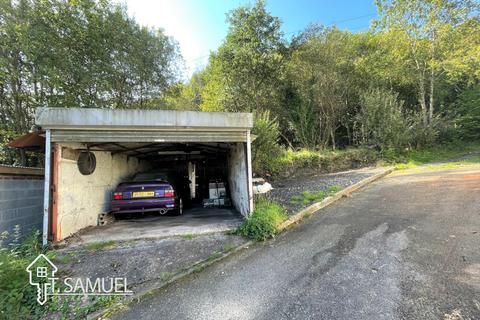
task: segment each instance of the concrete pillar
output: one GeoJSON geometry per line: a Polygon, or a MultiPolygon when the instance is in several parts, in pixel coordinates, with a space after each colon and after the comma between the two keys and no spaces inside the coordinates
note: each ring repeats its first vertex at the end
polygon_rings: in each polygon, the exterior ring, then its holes
{"type": "Polygon", "coordinates": [[[49,220],[50,202],[50,193],[51,171],[51,131],[46,129],[45,136],[46,137],[45,144],[45,168],[44,172],[45,176],[44,185],[44,193],[43,216],[43,224],[42,243],[45,247],[48,243],[49,220]]]}
{"type": "Polygon", "coordinates": [[[239,213],[246,217],[250,214],[251,210],[249,189],[249,179],[247,159],[248,159],[248,148],[246,143],[236,143],[231,147],[228,159],[228,179],[231,197],[234,206],[239,213]]]}
{"type": "Polygon", "coordinates": [[[190,199],[194,199],[196,196],[196,167],[195,163],[189,162],[188,163],[188,178],[190,181],[189,188],[190,186],[190,199]]]}
{"type": "Polygon", "coordinates": [[[253,192],[253,177],[251,159],[251,136],[250,131],[247,131],[246,153],[247,173],[248,192],[249,202],[249,213],[252,213],[254,209],[253,192]]]}

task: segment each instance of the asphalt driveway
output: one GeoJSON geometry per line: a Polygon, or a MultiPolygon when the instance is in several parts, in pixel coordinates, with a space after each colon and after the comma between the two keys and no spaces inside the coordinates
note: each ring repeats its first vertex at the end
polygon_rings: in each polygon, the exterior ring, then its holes
{"type": "Polygon", "coordinates": [[[118,319],[395,319],[480,319],[480,171],[446,171],[386,177],[304,221],[297,227],[264,244],[257,245],[203,271],[188,277],[164,289],[158,294],[135,304],[123,314],[117,315],[118,319]]]}

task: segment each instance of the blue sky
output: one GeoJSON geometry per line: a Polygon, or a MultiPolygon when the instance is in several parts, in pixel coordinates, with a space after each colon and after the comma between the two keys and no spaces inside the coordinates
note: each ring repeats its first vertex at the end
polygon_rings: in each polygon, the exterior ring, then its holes
{"type": "MultiPolygon", "coordinates": [[[[129,15],[135,17],[138,23],[164,29],[167,34],[174,37],[178,42],[187,67],[186,73],[187,77],[193,72],[204,67],[207,61],[209,52],[216,50],[224,38],[228,30],[228,26],[226,22],[226,13],[239,6],[253,4],[255,1],[237,0],[118,0],[117,2],[125,4],[128,9],[129,15]]],[[[373,0],[267,0],[267,10],[282,20],[283,24],[282,29],[288,38],[311,23],[317,22],[327,25],[335,24],[340,28],[358,31],[367,29],[371,20],[376,17],[376,8],[373,0]]]]}

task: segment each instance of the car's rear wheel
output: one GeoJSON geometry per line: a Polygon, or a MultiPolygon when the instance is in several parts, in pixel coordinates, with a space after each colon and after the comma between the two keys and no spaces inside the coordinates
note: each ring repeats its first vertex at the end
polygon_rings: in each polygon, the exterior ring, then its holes
{"type": "Polygon", "coordinates": [[[178,215],[182,215],[183,213],[183,201],[181,197],[179,200],[177,212],[178,215]]]}

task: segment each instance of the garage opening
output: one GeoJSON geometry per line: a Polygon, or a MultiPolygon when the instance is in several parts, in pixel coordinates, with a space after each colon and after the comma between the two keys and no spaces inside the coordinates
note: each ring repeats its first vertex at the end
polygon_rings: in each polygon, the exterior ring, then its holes
{"type": "MultiPolygon", "coordinates": [[[[126,183],[136,177],[141,180],[147,179],[149,173],[159,173],[160,178],[164,173],[166,181],[170,175],[178,177],[179,188],[183,190],[182,195],[186,212],[191,208],[205,207],[233,207],[229,180],[239,179],[236,177],[228,178],[236,174],[230,169],[229,160],[232,156],[232,150],[236,145],[229,143],[162,143],[152,144],[130,143],[113,143],[87,144],[87,149],[95,155],[95,151],[109,151],[111,156],[120,155],[127,155],[127,162],[134,158],[136,165],[133,169],[133,174],[123,179],[126,183]]],[[[147,212],[146,208],[138,207],[139,212],[147,212]]]]}
{"type": "Polygon", "coordinates": [[[56,241],[63,239],[87,227],[97,225],[99,215],[109,212],[114,213],[120,222],[109,228],[99,229],[92,233],[95,238],[106,232],[118,233],[118,228],[123,227],[123,232],[131,233],[137,231],[149,234],[159,232],[170,234],[176,229],[200,226],[203,232],[212,232],[215,225],[221,227],[237,225],[253,210],[250,156],[250,130],[252,123],[251,114],[237,114],[155,110],[157,111],[52,108],[38,110],[36,120],[47,137],[46,145],[50,145],[52,158],[50,170],[46,170],[50,175],[51,192],[45,200],[49,215],[49,235],[51,240],[56,241]],[[161,180],[170,184],[175,191],[167,188],[161,192],[161,198],[180,195],[182,203],[177,200],[155,207],[149,203],[150,197],[160,197],[160,192],[137,183],[144,173],[163,175],[161,180]],[[131,202],[131,206],[125,210],[116,205],[115,199],[129,200],[121,203],[131,202]],[[146,223],[138,224],[144,215],[146,223]]]}

